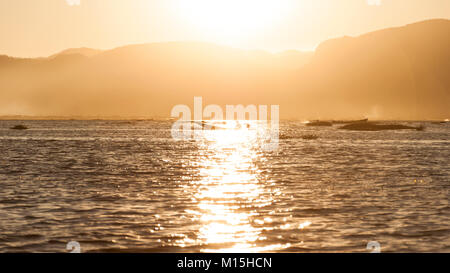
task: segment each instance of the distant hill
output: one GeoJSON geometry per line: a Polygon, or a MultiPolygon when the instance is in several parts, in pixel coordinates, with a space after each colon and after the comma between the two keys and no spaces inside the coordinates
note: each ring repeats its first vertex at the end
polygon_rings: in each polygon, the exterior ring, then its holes
{"type": "Polygon", "coordinates": [[[283,118],[360,118],[364,117],[384,119],[438,119],[450,117],[450,24],[450,20],[430,20],[401,27],[382,30],[355,37],[346,37],[324,41],[314,53],[291,51],[274,54],[262,51],[248,51],[213,44],[196,42],[176,42],[133,45],[102,51],[84,48],[67,50],[46,58],[36,59],[19,59],[0,55],[0,104],[0,115],[16,114],[57,116],[62,115],[85,116],[168,116],[172,107],[177,104],[192,104],[193,96],[203,96],[205,104],[279,104],[283,118]]]}
{"type": "MultiPolygon", "coordinates": [[[[311,64],[305,68],[305,77],[309,80],[307,85],[316,95],[320,94],[335,102],[344,108],[353,109],[355,113],[367,111],[370,116],[384,118],[398,118],[445,117],[450,115],[450,20],[430,20],[401,27],[382,30],[370,33],[357,37],[345,37],[326,41],[319,46],[311,64]]],[[[340,111],[332,107],[332,111],[340,111]]]]}
{"type": "Polygon", "coordinates": [[[89,48],[73,48],[71,49],[67,49],[56,54],[49,56],[49,58],[53,58],[57,56],[66,55],[71,55],[75,54],[76,55],[80,55],[88,57],[91,57],[96,55],[102,52],[102,50],[95,49],[89,48]]]}
{"type": "Polygon", "coordinates": [[[278,83],[283,81],[286,75],[295,73],[310,60],[312,53],[290,52],[288,58],[283,54],[273,54],[262,51],[248,51],[206,43],[192,42],[170,42],[126,46],[102,52],[89,57],[78,54],[59,54],[47,59],[14,59],[5,57],[7,65],[0,65],[0,87],[7,92],[0,93],[0,115],[14,114],[25,115],[33,114],[51,116],[66,115],[89,116],[168,116],[172,107],[180,103],[192,103],[194,94],[204,96],[206,103],[256,103],[255,98],[265,97],[269,103],[278,83]]]}

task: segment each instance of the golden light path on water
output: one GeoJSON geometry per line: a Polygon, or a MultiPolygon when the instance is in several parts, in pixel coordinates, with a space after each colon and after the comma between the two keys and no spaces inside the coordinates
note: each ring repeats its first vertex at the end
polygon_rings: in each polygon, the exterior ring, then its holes
{"type": "MultiPolygon", "coordinates": [[[[197,209],[187,211],[201,223],[195,244],[203,246],[201,252],[259,252],[279,250],[290,247],[290,244],[273,244],[261,243],[266,239],[262,233],[266,230],[271,230],[272,219],[268,216],[260,219],[258,209],[272,205],[276,197],[279,193],[276,187],[265,187],[264,183],[269,183],[263,176],[255,163],[256,160],[263,161],[263,154],[258,147],[257,134],[255,130],[249,130],[245,129],[235,130],[231,129],[225,130],[209,130],[203,131],[204,137],[200,149],[202,153],[198,165],[200,169],[199,174],[202,179],[194,183],[195,192],[194,199],[198,202],[197,209]]],[[[195,242],[186,238],[182,245],[187,245],[195,242]]],[[[298,228],[303,228],[309,225],[308,221],[298,228]]]]}

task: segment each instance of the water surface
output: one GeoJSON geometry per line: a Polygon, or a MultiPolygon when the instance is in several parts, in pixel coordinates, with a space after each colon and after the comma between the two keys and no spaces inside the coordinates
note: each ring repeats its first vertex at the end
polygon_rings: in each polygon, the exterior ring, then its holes
{"type": "Polygon", "coordinates": [[[409,252],[450,252],[450,212],[448,203],[450,183],[450,124],[413,123],[426,125],[426,131],[410,131],[354,132],[337,130],[338,126],[323,128],[310,128],[299,122],[281,122],[282,137],[278,151],[262,151],[248,131],[223,130],[209,131],[205,140],[173,141],[170,132],[171,122],[162,121],[0,121],[0,252],[65,252],[68,241],[78,241],[83,251],[158,252],[367,252],[366,246],[369,241],[379,241],[382,251],[409,252]],[[22,131],[8,129],[20,122],[31,129],[22,131]],[[305,140],[300,137],[306,134],[314,134],[320,137],[315,140],[305,140]]]}

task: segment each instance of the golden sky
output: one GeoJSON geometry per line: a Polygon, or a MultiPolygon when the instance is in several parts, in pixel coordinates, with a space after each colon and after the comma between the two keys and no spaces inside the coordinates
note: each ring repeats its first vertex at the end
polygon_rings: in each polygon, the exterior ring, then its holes
{"type": "Polygon", "coordinates": [[[356,35],[383,28],[403,25],[414,22],[434,18],[443,18],[450,19],[450,0],[444,0],[228,0],[224,1],[220,0],[0,0],[0,54],[25,57],[47,56],[67,48],[84,47],[107,49],[129,44],[168,41],[204,41],[250,49],[262,49],[272,51],[280,51],[289,49],[312,50],[321,42],[327,39],[347,35],[356,35]]]}

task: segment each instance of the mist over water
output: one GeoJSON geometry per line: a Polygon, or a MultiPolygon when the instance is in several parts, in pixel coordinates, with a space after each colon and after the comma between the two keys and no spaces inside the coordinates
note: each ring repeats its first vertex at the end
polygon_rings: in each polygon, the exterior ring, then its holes
{"type": "Polygon", "coordinates": [[[207,131],[203,140],[175,141],[170,136],[171,121],[0,121],[0,252],[65,252],[67,242],[79,241],[82,251],[145,252],[266,252],[367,252],[366,246],[369,241],[379,241],[382,252],[450,252],[450,212],[448,203],[450,183],[450,125],[414,122],[406,124],[427,126],[425,131],[406,130],[402,131],[362,132],[340,131],[337,127],[311,128],[299,122],[281,122],[281,138],[278,150],[273,152],[262,151],[248,131],[223,130],[207,131]],[[31,129],[20,131],[8,129],[21,122],[31,129]],[[305,140],[300,137],[307,134],[318,135],[318,139],[305,140]]]}

